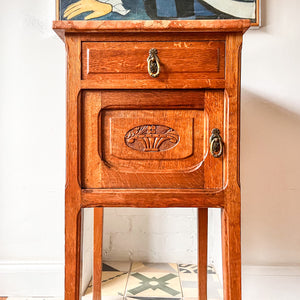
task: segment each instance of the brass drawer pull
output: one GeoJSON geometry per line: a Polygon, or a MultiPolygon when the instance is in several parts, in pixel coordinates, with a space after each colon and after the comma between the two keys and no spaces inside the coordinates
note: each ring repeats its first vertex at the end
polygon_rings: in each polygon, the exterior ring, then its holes
{"type": "Polygon", "coordinates": [[[149,50],[149,55],[147,59],[148,67],[148,72],[150,76],[154,78],[159,76],[160,70],[160,68],[159,59],[157,55],[158,53],[157,49],[153,48],[149,50]]]}
{"type": "Polygon", "coordinates": [[[221,156],[223,153],[223,143],[222,138],[221,138],[219,129],[215,128],[212,130],[212,134],[210,138],[210,151],[213,156],[213,157],[217,158],[221,156]]]}

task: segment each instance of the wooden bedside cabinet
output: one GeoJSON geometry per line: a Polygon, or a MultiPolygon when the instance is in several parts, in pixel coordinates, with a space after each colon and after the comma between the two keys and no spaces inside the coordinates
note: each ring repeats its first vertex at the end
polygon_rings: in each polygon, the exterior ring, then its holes
{"type": "Polygon", "coordinates": [[[222,207],[222,236],[224,280],[224,300],[241,300],[240,214],[239,153],[240,79],[240,61],[242,36],[251,23],[247,20],[224,20],[217,21],[55,21],[53,27],[65,42],[67,51],[67,151],[66,214],[65,300],[74,300],[79,298],[81,208],[94,206],[95,210],[94,273],[94,299],[100,299],[101,281],[102,219],[104,207],[199,207],[198,221],[199,261],[199,299],[206,299],[207,221],[207,207],[222,207]]]}

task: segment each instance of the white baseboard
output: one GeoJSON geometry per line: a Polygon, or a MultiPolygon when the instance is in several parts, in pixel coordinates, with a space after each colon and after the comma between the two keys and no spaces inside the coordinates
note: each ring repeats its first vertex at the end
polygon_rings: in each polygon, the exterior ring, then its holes
{"type": "MultiPolygon", "coordinates": [[[[24,263],[24,262],[0,262],[0,296],[20,297],[24,296],[29,297],[63,297],[64,291],[64,266],[63,262],[38,262],[32,261],[24,263]]],[[[263,266],[243,265],[242,272],[244,278],[251,276],[281,276],[300,277],[300,266],[263,266]]]]}
{"type": "Polygon", "coordinates": [[[242,273],[243,275],[264,276],[300,276],[300,265],[296,265],[290,266],[291,265],[285,266],[263,266],[247,265],[243,265],[242,268],[242,273]]]}
{"type": "MultiPolygon", "coordinates": [[[[247,265],[242,265],[242,281],[244,280],[243,279],[251,277],[251,276],[256,277],[265,277],[270,276],[270,277],[274,276],[281,277],[300,277],[300,265],[296,265],[290,266],[292,265],[282,266],[273,266],[269,265],[269,266],[247,265]]],[[[219,273],[217,268],[216,270],[217,274],[221,283],[221,285],[223,285],[223,281],[222,274],[219,273]]]]}
{"type": "Polygon", "coordinates": [[[244,265],[242,269],[242,291],[244,300],[267,300],[300,300],[300,265],[288,266],[256,266],[244,265]]]}
{"type": "Polygon", "coordinates": [[[31,261],[24,263],[25,262],[12,261],[6,262],[0,261],[0,296],[12,296],[16,297],[20,296],[35,297],[50,296],[59,297],[63,297],[64,291],[64,262],[41,262],[31,261]]]}

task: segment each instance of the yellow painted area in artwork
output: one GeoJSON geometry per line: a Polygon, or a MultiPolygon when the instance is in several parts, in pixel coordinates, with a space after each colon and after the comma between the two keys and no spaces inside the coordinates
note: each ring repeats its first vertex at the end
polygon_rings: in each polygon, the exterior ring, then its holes
{"type": "Polygon", "coordinates": [[[92,11],[92,13],[86,16],[85,19],[87,20],[100,17],[105,15],[111,12],[113,7],[109,4],[97,1],[98,0],[80,0],[68,6],[64,13],[64,18],[71,19],[79,15],[80,14],[85,12],[92,11]]]}

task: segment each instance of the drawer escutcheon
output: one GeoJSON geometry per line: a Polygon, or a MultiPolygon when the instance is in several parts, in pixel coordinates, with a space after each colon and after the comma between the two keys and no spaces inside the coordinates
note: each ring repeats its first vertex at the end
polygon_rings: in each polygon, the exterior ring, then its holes
{"type": "Polygon", "coordinates": [[[220,135],[220,130],[216,128],[215,127],[212,131],[212,134],[210,138],[210,151],[213,156],[213,157],[217,158],[221,156],[223,153],[223,141],[220,135]]]}
{"type": "Polygon", "coordinates": [[[149,75],[154,78],[158,77],[160,72],[160,65],[158,55],[157,56],[158,52],[157,49],[153,48],[149,50],[149,55],[147,59],[148,71],[149,75]]]}

